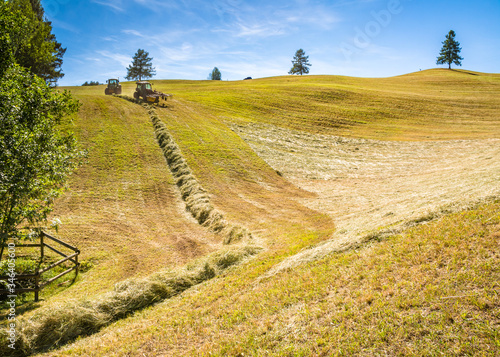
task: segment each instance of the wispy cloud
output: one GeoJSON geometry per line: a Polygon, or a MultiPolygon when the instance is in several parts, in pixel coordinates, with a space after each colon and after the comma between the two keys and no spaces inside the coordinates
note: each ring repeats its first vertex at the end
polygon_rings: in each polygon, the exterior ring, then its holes
{"type": "Polygon", "coordinates": [[[102,57],[103,57],[111,59],[119,63],[123,67],[128,67],[128,66],[131,62],[131,57],[127,55],[123,55],[118,53],[113,53],[108,51],[102,50],[98,51],[95,52],[102,57]]]}
{"type": "Polygon", "coordinates": [[[139,38],[145,44],[150,44],[156,46],[166,44],[176,43],[180,41],[185,41],[185,39],[190,38],[197,33],[202,32],[201,29],[192,28],[187,30],[177,29],[172,29],[166,30],[156,31],[149,29],[146,31],[140,31],[132,29],[125,29],[121,30],[121,33],[129,36],[133,36],[139,38]]]}
{"type": "Polygon", "coordinates": [[[55,18],[51,20],[52,24],[52,26],[58,28],[66,30],[71,32],[77,34],[80,32],[80,29],[71,24],[67,22],[61,21],[56,18],[55,18]]]}
{"type": "Polygon", "coordinates": [[[122,0],[91,0],[91,1],[100,5],[106,6],[109,7],[114,10],[120,12],[124,12],[125,10],[124,5],[122,0]]]}
{"type": "Polygon", "coordinates": [[[188,61],[193,59],[193,57],[201,55],[201,53],[198,48],[194,53],[194,46],[190,43],[186,42],[181,45],[176,47],[160,47],[160,52],[162,57],[161,59],[165,62],[171,63],[188,61]]]}
{"type": "Polygon", "coordinates": [[[282,27],[269,23],[251,24],[240,23],[236,24],[237,31],[235,31],[235,37],[269,37],[282,35],[285,33],[282,27]]]}
{"type": "Polygon", "coordinates": [[[289,25],[306,25],[324,30],[328,30],[332,28],[333,25],[341,21],[340,15],[336,12],[332,11],[332,9],[323,5],[314,5],[309,4],[292,9],[277,10],[274,17],[284,24],[289,25]]]}
{"type": "Polygon", "coordinates": [[[121,31],[121,32],[127,35],[131,35],[143,38],[147,37],[142,33],[138,31],[131,29],[125,29],[121,31]]]}
{"type": "Polygon", "coordinates": [[[257,6],[252,6],[248,3],[238,0],[221,0],[213,3],[213,10],[221,19],[219,25],[211,30],[213,32],[225,32],[237,38],[245,37],[263,38],[290,34],[302,30],[304,26],[325,30],[329,30],[337,23],[341,21],[340,16],[329,7],[322,5],[317,5],[306,2],[299,1],[293,6],[283,3],[281,5],[269,4],[257,6]]]}
{"type": "Polygon", "coordinates": [[[181,5],[179,1],[173,0],[163,1],[165,0],[132,0],[136,3],[150,9],[154,11],[158,11],[162,9],[175,9],[177,10],[181,8],[181,5]]]}

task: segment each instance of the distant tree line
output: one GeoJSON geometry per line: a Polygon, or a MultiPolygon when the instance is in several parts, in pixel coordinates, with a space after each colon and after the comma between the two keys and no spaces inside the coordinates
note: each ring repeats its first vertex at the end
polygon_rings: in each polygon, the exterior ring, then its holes
{"type": "Polygon", "coordinates": [[[86,81],[86,82],[81,85],[84,86],[96,86],[101,84],[97,81],[89,81],[91,82],[86,81]]]}

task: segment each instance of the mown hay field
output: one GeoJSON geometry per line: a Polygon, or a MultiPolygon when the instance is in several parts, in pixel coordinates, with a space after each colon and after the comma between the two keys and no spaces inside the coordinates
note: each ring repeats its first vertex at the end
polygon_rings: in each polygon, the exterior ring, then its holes
{"type": "MultiPolygon", "coordinates": [[[[167,300],[108,325],[96,333],[45,355],[97,356],[262,355],[428,355],[434,353],[495,356],[499,349],[499,260],[498,143],[500,136],[500,76],[464,71],[431,70],[392,78],[370,79],[329,76],[281,77],[231,82],[203,81],[153,81],[155,88],[175,95],[166,108],[157,108],[155,112],[179,148],[190,171],[209,196],[212,206],[231,223],[249,230],[262,251],[253,258],[167,300]],[[316,256],[280,270],[280,264],[338,239],[340,234],[391,229],[399,222],[420,220],[426,224],[397,231],[400,235],[381,235],[341,251],[316,256]],[[442,206],[468,207],[460,211],[442,210],[442,206]],[[414,177],[415,186],[407,184],[414,177]]],[[[68,193],[57,202],[55,215],[63,221],[60,235],[79,247],[94,266],[72,286],[41,303],[44,308],[56,307],[74,298],[98,296],[128,278],[142,278],[164,268],[174,268],[221,249],[220,237],[199,224],[188,212],[159,147],[146,108],[116,97],[104,97],[104,87],[70,89],[84,103],[73,128],[90,152],[89,160],[72,179],[68,193]]],[[[124,94],[132,95],[134,83],[124,83],[124,94]]]]}

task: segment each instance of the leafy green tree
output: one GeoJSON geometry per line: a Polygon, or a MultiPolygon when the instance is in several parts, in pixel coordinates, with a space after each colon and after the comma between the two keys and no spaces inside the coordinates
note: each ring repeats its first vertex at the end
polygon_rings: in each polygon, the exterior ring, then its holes
{"type": "Polygon", "coordinates": [[[22,35],[28,30],[28,23],[26,17],[23,16],[20,11],[15,11],[9,3],[2,1],[0,3],[0,76],[1,78],[11,64],[15,62],[14,54],[19,46],[20,38],[24,39],[26,36],[22,35]]]}
{"type": "Polygon", "coordinates": [[[7,236],[16,235],[23,223],[34,227],[46,221],[54,199],[61,193],[65,181],[85,154],[78,150],[76,142],[72,134],[61,129],[63,118],[77,111],[80,104],[66,91],[62,92],[54,90],[41,78],[17,65],[11,65],[0,79],[0,243],[3,243],[7,236]]]}
{"type": "Polygon", "coordinates": [[[460,44],[459,42],[455,40],[456,33],[451,29],[447,35],[442,47],[439,57],[437,57],[437,64],[448,64],[450,70],[451,68],[451,63],[461,67],[461,61],[464,59],[459,55],[461,51],[460,44]]]}
{"type": "Polygon", "coordinates": [[[221,80],[221,74],[220,70],[216,67],[214,67],[214,68],[210,74],[209,77],[210,80],[221,80]]]}
{"type": "Polygon", "coordinates": [[[127,75],[125,78],[129,80],[137,80],[141,81],[143,78],[145,79],[153,77],[156,74],[155,69],[152,65],[152,58],[147,56],[150,54],[142,49],[139,49],[133,57],[132,63],[127,69],[127,75]]]}
{"type": "Polygon", "coordinates": [[[65,75],[61,71],[62,60],[66,50],[56,39],[52,31],[51,23],[45,19],[44,10],[39,0],[9,0],[0,2],[0,12],[6,11],[10,14],[8,16],[0,15],[3,19],[0,23],[0,28],[5,37],[9,37],[10,49],[11,54],[14,58],[16,63],[28,69],[33,73],[44,79],[47,83],[56,84],[57,80],[65,75]]]}
{"type": "Polygon", "coordinates": [[[302,49],[298,49],[300,50],[297,50],[294,57],[292,61],[293,66],[289,72],[287,73],[292,74],[294,74],[301,75],[309,73],[309,68],[311,65],[308,61],[309,56],[306,56],[304,50],[302,49]]]}

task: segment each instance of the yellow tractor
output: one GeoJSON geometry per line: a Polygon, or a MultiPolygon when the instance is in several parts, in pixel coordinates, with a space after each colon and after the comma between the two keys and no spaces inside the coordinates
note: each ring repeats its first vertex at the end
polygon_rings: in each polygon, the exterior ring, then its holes
{"type": "Polygon", "coordinates": [[[160,99],[165,100],[169,97],[173,96],[171,94],[167,94],[153,90],[150,82],[144,81],[138,81],[136,89],[134,93],[134,97],[137,101],[142,97],[143,101],[147,103],[159,103],[160,99]]]}

